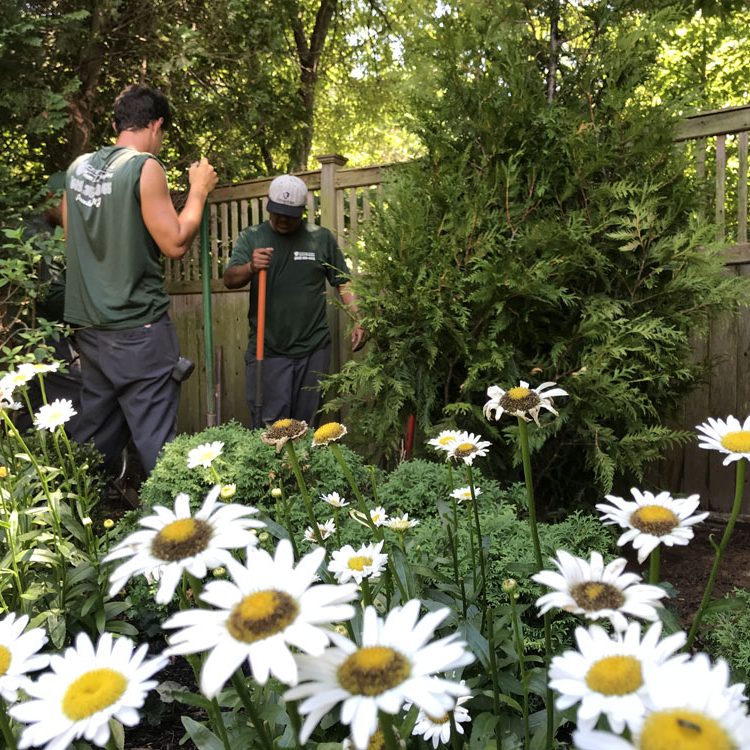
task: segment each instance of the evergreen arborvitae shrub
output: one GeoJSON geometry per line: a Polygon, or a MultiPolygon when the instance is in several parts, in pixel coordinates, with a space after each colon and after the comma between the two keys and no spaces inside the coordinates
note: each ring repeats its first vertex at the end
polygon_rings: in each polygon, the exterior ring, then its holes
{"type": "Polygon", "coordinates": [[[700,220],[698,192],[687,177],[683,152],[673,141],[673,118],[667,110],[638,99],[658,42],[645,20],[581,15],[583,53],[569,69],[561,69],[556,99],[547,101],[543,49],[524,23],[503,23],[492,4],[471,2],[443,22],[433,47],[422,51],[435,73],[439,94],[416,97],[415,118],[428,155],[391,173],[381,205],[363,241],[355,287],[370,342],[361,356],[328,381],[332,409],[347,406],[353,439],[396,455],[408,413],[414,413],[426,438],[447,425],[479,432],[496,444],[488,460],[502,478],[518,477],[514,419],[486,423],[481,412],[487,386],[557,381],[570,395],[557,401],[561,416],[531,431],[539,499],[550,508],[592,500],[618,483],[642,477],[645,465],[688,434],[668,427],[667,419],[700,378],[703,367],[693,361],[689,335],[701,335],[713,315],[728,311],[747,296],[746,281],[725,274],[719,250],[711,245],[716,229],[700,220]]]}

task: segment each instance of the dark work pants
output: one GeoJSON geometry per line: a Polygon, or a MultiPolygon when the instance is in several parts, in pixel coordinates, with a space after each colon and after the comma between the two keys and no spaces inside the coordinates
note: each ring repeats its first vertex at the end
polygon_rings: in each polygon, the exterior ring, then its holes
{"type": "MultiPolygon", "coordinates": [[[[263,384],[262,403],[262,424],[270,424],[278,419],[289,418],[303,420],[312,425],[319,407],[320,401],[319,380],[329,371],[330,346],[298,359],[279,357],[264,358],[262,365],[263,384]]],[[[256,424],[256,360],[253,344],[253,351],[246,351],[246,397],[250,411],[251,425],[256,428],[263,425],[256,424]]]]}
{"type": "Polygon", "coordinates": [[[156,323],[118,331],[85,328],[76,333],[76,343],[80,353],[82,378],[81,417],[72,435],[77,442],[93,441],[98,450],[103,453],[107,469],[113,468],[131,436],[145,472],[150,473],[164,444],[175,436],[177,411],[179,399],[179,384],[170,376],[179,356],[179,348],[176,334],[168,317],[164,315],[156,323]]]}

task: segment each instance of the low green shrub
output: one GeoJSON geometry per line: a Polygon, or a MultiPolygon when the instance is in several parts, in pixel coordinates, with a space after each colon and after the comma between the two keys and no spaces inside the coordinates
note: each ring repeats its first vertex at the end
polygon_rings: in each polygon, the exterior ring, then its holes
{"type": "Polygon", "coordinates": [[[702,636],[713,657],[722,657],[728,662],[737,680],[747,681],[750,676],[750,591],[735,587],[731,593],[726,595],[725,600],[729,606],[722,609],[715,610],[706,616],[702,636]]]}
{"type": "MultiPolygon", "coordinates": [[[[206,493],[215,482],[210,470],[202,468],[187,468],[187,456],[190,450],[202,444],[218,441],[223,443],[222,455],[213,462],[223,484],[235,484],[238,491],[233,501],[256,506],[266,511],[272,510],[275,503],[270,496],[270,491],[277,486],[289,487],[289,495],[296,495],[295,479],[284,448],[277,456],[275,449],[260,440],[261,430],[251,431],[237,422],[233,421],[226,424],[208,428],[196,434],[179,436],[166,445],[155,468],[140,490],[141,513],[157,504],[171,506],[177,493],[184,492],[189,495],[194,506],[200,505],[206,493]]],[[[347,483],[344,475],[329,450],[311,447],[310,436],[295,441],[295,448],[304,478],[313,495],[337,491],[342,494],[347,491],[347,483]]],[[[368,473],[361,458],[345,446],[340,446],[344,456],[360,487],[368,485],[368,473]]]]}

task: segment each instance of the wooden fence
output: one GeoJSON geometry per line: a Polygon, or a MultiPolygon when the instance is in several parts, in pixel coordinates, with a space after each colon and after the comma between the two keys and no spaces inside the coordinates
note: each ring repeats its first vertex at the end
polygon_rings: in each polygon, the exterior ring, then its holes
{"type": "MultiPolygon", "coordinates": [[[[748,209],[748,132],[750,128],[750,105],[702,113],[685,119],[678,129],[677,140],[688,144],[694,149],[696,178],[705,193],[706,218],[716,223],[718,240],[725,242],[727,274],[750,275],[750,247],[747,228],[748,209]]],[[[687,400],[676,422],[686,429],[692,429],[710,416],[723,418],[731,414],[742,420],[750,413],[750,380],[747,376],[750,363],[750,313],[744,311],[738,316],[725,316],[713,321],[708,337],[692,339],[696,359],[712,363],[712,377],[687,400]]],[[[734,470],[723,466],[719,453],[697,448],[696,442],[670,455],[664,480],[672,491],[700,494],[703,506],[717,512],[729,512],[734,494],[734,470]]],[[[750,513],[750,500],[745,492],[743,514],[750,513]]]]}
{"type": "MultiPolygon", "coordinates": [[[[217,188],[210,197],[211,279],[218,421],[234,418],[247,423],[249,416],[244,394],[244,353],[247,343],[247,290],[227,291],[220,280],[235,238],[243,228],[267,218],[265,203],[270,177],[217,188]]],[[[750,274],[750,248],[747,233],[748,132],[750,128],[750,106],[707,112],[683,120],[676,139],[695,153],[695,178],[706,194],[706,218],[715,222],[720,239],[726,243],[727,273],[750,274]]],[[[693,341],[697,359],[709,358],[714,364],[712,378],[689,399],[676,421],[688,430],[709,416],[744,415],[750,414],[750,379],[744,376],[750,360],[750,314],[716,320],[707,339],[693,341]]],[[[351,252],[376,200],[387,166],[346,169],[344,156],[320,156],[321,169],[298,174],[309,186],[307,220],[331,229],[356,270],[356,255],[351,252]]],[[[719,513],[729,510],[732,501],[734,472],[722,467],[718,454],[691,445],[672,454],[658,482],[675,493],[700,493],[704,505],[719,513]]],[[[172,297],[172,313],[184,355],[201,364],[204,360],[203,325],[199,250],[197,242],[186,257],[178,262],[167,262],[167,287],[172,297]]],[[[183,387],[178,427],[180,431],[195,432],[206,426],[206,368],[201,366],[183,387]]],[[[344,315],[331,305],[331,322],[334,334],[332,366],[336,370],[349,356],[344,315]]]]}

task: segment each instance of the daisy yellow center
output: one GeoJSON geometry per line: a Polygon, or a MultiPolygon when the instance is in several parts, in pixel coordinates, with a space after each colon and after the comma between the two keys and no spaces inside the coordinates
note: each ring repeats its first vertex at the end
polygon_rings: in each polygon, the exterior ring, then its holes
{"type": "Polygon", "coordinates": [[[508,397],[514,400],[520,400],[528,397],[531,393],[530,389],[520,386],[510,388],[507,392],[508,397]]]}
{"type": "Polygon", "coordinates": [[[745,453],[750,452],[750,431],[742,430],[726,433],[721,439],[721,445],[729,451],[737,453],[745,453]]]}
{"type": "Polygon", "coordinates": [[[441,716],[434,716],[426,714],[427,717],[433,724],[438,725],[446,724],[450,719],[449,715],[445,714],[441,716]]]}
{"type": "Polygon", "coordinates": [[[4,466],[0,466],[0,478],[4,478],[8,476],[8,471],[6,467],[4,466]]]}
{"type": "Polygon", "coordinates": [[[675,527],[679,526],[679,519],[675,513],[666,507],[658,505],[644,505],[639,508],[631,515],[630,520],[631,524],[637,529],[642,532],[656,536],[663,536],[669,534],[675,527]]]}
{"type": "Polygon", "coordinates": [[[391,522],[390,529],[397,531],[405,531],[410,528],[411,528],[411,524],[409,522],[402,519],[396,519],[391,522]]]}
{"type": "Polygon", "coordinates": [[[210,524],[200,519],[186,518],[174,521],[162,528],[151,543],[151,551],[155,558],[169,562],[181,560],[198,554],[206,550],[213,535],[213,530],[210,524]]]}
{"type": "Polygon", "coordinates": [[[368,743],[367,750],[385,750],[386,746],[385,739],[382,730],[378,729],[371,737],[368,743]]]}
{"type": "Polygon", "coordinates": [[[589,688],[598,693],[609,696],[627,695],[636,692],[643,684],[641,665],[640,661],[632,656],[615,655],[603,658],[594,663],[586,674],[585,681],[589,688]]]}
{"type": "Polygon", "coordinates": [[[466,442],[458,445],[454,448],[454,455],[461,457],[471,455],[478,450],[477,449],[476,445],[470,442],[466,442]]]}
{"type": "Polygon", "coordinates": [[[295,620],[299,611],[299,606],[293,597],[285,592],[271,589],[256,592],[245,597],[232,611],[227,622],[227,629],[234,638],[244,643],[253,643],[281,632],[295,620]]]}
{"type": "Polygon", "coordinates": [[[362,647],[349,656],[338,669],[338,678],[342,687],[354,695],[377,696],[399,685],[409,677],[411,670],[411,666],[405,657],[391,648],[382,646],[362,647]]]}
{"type": "Polygon", "coordinates": [[[352,556],[348,561],[348,567],[353,570],[359,571],[363,571],[365,567],[371,565],[373,561],[371,557],[365,556],[352,556]]]}
{"type": "Polygon", "coordinates": [[[124,693],[127,687],[127,680],[120,672],[106,668],[90,670],[83,674],[69,685],[62,700],[62,710],[66,717],[72,721],[80,721],[90,717],[114,704],[124,693]]]}
{"type": "Polygon", "coordinates": [[[528,388],[521,386],[517,386],[506,391],[500,399],[499,404],[503,409],[511,413],[527,412],[540,404],[540,398],[536,392],[528,388]]]}
{"type": "Polygon", "coordinates": [[[326,442],[335,440],[342,436],[343,430],[342,425],[336,422],[332,422],[323,425],[314,432],[314,440],[317,442],[326,442]]]}
{"type": "Polygon", "coordinates": [[[7,647],[0,645],[0,677],[6,674],[10,666],[12,659],[12,655],[10,651],[7,647]]]}
{"type": "Polygon", "coordinates": [[[272,425],[273,428],[278,429],[282,429],[290,427],[294,420],[286,418],[284,419],[276,420],[272,425]]]}
{"type": "Polygon", "coordinates": [[[577,605],[586,611],[594,611],[604,609],[617,609],[623,605],[625,600],[621,590],[607,583],[596,581],[578,583],[572,587],[570,593],[577,605]]]}
{"type": "Polygon", "coordinates": [[[443,447],[451,445],[455,442],[455,436],[451,435],[445,435],[438,438],[438,443],[443,447]]]}
{"type": "Polygon", "coordinates": [[[739,750],[732,739],[717,721],[701,713],[680,709],[653,712],[647,717],[642,729],[637,747],[641,750],[739,750]]]}

